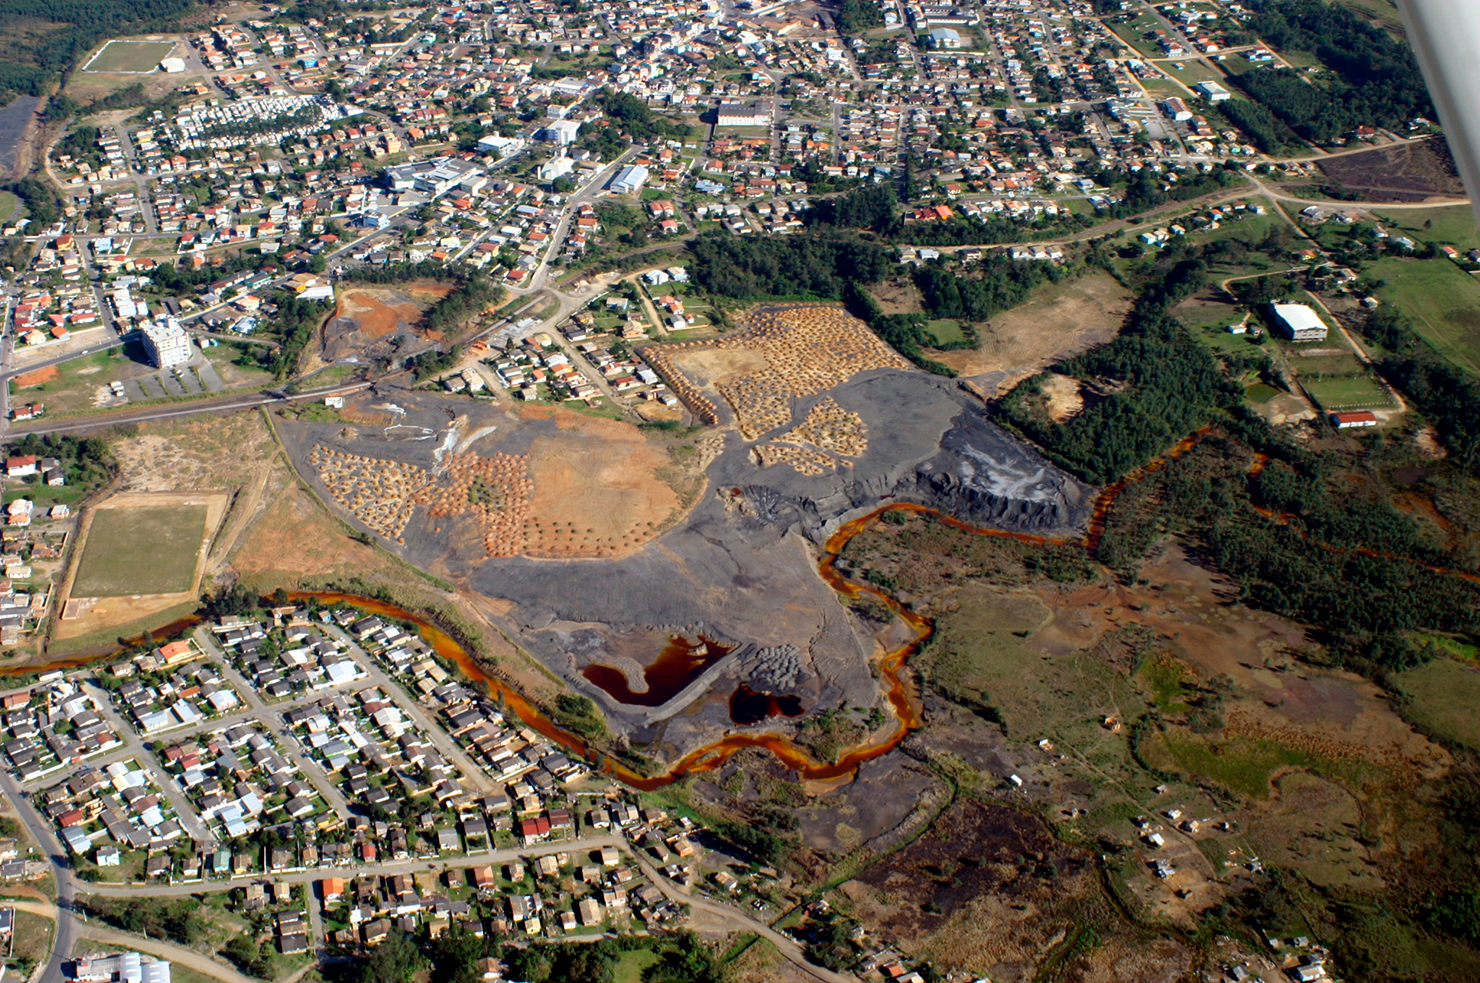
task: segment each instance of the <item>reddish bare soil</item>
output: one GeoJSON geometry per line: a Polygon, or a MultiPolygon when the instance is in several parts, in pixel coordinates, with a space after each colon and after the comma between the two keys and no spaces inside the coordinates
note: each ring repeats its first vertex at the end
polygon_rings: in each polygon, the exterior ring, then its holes
{"type": "Polygon", "coordinates": [[[14,381],[18,388],[22,388],[40,385],[58,378],[58,367],[53,365],[15,376],[14,381]]]}

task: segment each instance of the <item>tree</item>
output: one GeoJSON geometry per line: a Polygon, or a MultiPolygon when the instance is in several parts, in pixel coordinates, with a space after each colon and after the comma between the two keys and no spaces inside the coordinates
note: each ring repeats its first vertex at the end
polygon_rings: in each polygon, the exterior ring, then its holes
{"type": "Polygon", "coordinates": [[[482,971],[477,964],[487,953],[484,942],[458,922],[437,938],[430,941],[427,948],[427,954],[432,966],[431,983],[479,983],[483,978],[482,971]]]}
{"type": "Polygon", "coordinates": [[[354,977],[355,983],[412,983],[413,977],[427,966],[427,961],[422,955],[410,935],[397,929],[390,932],[384,941],[372,949],[359,965],[354,977]]]}

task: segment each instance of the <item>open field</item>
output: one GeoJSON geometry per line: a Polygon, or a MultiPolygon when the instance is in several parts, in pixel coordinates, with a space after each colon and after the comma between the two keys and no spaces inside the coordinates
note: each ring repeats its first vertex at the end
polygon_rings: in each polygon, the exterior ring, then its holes
{"type": "Polygon", "coordinates": [[[123,73],[142,74],[158,70],[159,63],[176,47],[176,42],[171,40],[160,41],[140,40],[111,40],[91,59],[80,70],[88,72],[123,73]]]}
{"type": "Polygon", "coordinates": [[[1399,202],[1422,202],[1431,197],[1459,197],[1465,194],[1446,145],[1440,139],[1372,149],[1368,152],[1336,157],[1320,161],[1317,166],[1329,179],[1342,187],[1358,192],[1363,199],[1399,202]]]}
{"type": "Polygon", "coordinates": [[[1303,387],[1322,409],[1328,411],[1348,410],[1391,406],[1391,400],[1377,381],[1366,375],[1346,378],[1332,378],[1310,381],[1302,380],[1303,387]]]}
{"type": "Polygon", "coordinates": [[[1400,674],[1394,678],[1400,690],[1407,698],[1403,711],[1417,725],[1425,730],[1480,751],[1480,719],[1473,710],[1480,702],[1480,669],[1451,658],[1438,658],[1421,667],[1400,674]]]}
{"type": "Polygon", "coordinates": [[[968,340],[960,322],[954,319],[933,319],[926,322],[925,326],[935,340],[938,345],[964,342],[968,340]]]}
{"type": "Polygon", "coordinates": [[[16,960],[27,960],[32,967],[40,965],[50,953],[52,936],[55,930],[55,921],[43,915],[27,911],[15,911],[10,955],[16,960]]]}
{"type": "Polygon", "coordinates": [[[0,192],[0,224],[6,224],[16,217],[20,202],[19,198],[10,192],[0,192]]]}
{"type": "Polygon", "coordinates": [[[54,626],[53,638],[77,644],[79,639],[112,630],[137,623],[195,601],[206,567],[208,548],[227,511],[231,496],[223,492],[120,492],[87,512],[79,528],[79,560],[62,589],[63,614],[54,626]]]}
{"type": "Polygon", "coordinates": [[[1131,303],[1131,294],[1107,274],[1095,274],[1035,289],[1026,303],[996,316],[979,329],[981,348],[931,354],[934,358],[954,368],[960,375],[977,379],[989,394],[1005,391],[1049,364],[1111,339],[1118,332],[1131,303]]]}
{"type": "Polygon", "coordinates": [[[1480,246],[1480,234],[1475,213],[1468,204],[1430,208],[1386,211],[1374,209],[1372,214],[1388,226],[1400,230],[1424,241],[1452,245],[1463,252],[1480,246]]]}
{"type": "Polygon", "coordinates": [[[1447,259],[1422,260],[1386,257],[1369,264],[1367,273],[1386,282],[1377,291],[1379,297],[1386,302],[1395,304],[1414,319],[1414,326],[1439,352],[1471,372],[1480,373],[1480,282],[1447,259]]]}
{"type": "Polygon", "coordinates": [[[1333,0],[1336,4],[1347,7],[1357,12],[1375,24],[1396,35],[1401,35],[1405,32],[1401,16],[1395,5],[1395,0],[1333,0]]]}
{"type": "MultiPolygon", "coordinates": [[[[1247,869],[1254,856],[1281,870],[1287,888],[1309,901],[1308,889],[1360,892],[1379,904],[1384,892],[1409,892],[1415,838],[1429,844],[1454,758],[1404,719],[1444,708],[1427,728],[1480,740],[1460,719],[1480,672],[1448,659],[1403,675],[1406,701],[1351,673],[1315,667],[1306,657],[1315,644],[1298,624],[1240,606],[1230,584],[1176,544],[1165,542],[1139,570],[1138,580],[1086,579],[1063,566],[1051,585],[1024,562],[1058,562],[1013,544],[962,535],[917,516],[901,524],[881,523],[850,543],[843,556],[852,576],[888,584],[936,620],[936,638],[917,659],[927,713],[913,750],[953,777],[964,794],[979,786],[990,801],[1026,801],[1059,830],[1059,842],[1090,844],[1105,862],[1105,888],[1136,915],[1195,925],[1198,913],[1260,880],[1247,869]],[[1145,815],[1166,843],[1152,849],[1130,818],[1145,815]],[[1147,874],[1152,858],[1170,862],[1175,871],[1165,880],[1147,874]],[[1198,820],[1189,827],[1165,820],[1173,808],[1198,820]]],[[[942,830],[968,846],[958,854],[937,851],[915,860],[935,831],[859,875],[839,892],[851,912],[867,924],[914,919],[890,934],[921,939],[939,968],[948,951],[996,955],[1006,946],[1030,946],[1033,937],[1013,915],[1025,903],[1037,909],[1036,928],[1065,916],[1097,927],[1096,956],[1115,949],[1118,923],[1101,921],[1101,894],[1012,897],[1033,883],[1022,875],[992,891],[1010,910],[975,907],[949,919],[969,885],[992,868],[990,847],[978,848],[946,818],[942,830]],[[888,888],[912,882],[935,894],[919,909],[888,888]],[[999,931],[983,938],[984,923],[999,931]]],[[[1360,944],[1386,966],[1453,966],[1449,953],[1415,954],[1416,935],[1397,933],[1395,946],[1353,926],[1333,924],[1339,910],[1315,896],[1310,923],[1283,926],[1360,944]]],[[[1027,949],[1012,978],[1030,979],[1048,956],[1027,949]]],[[[1119,974],[1070,973],[1067,979],[1152,979],[1122,966],[1119,974]]],[[[997,978],[1001,971],[967,962],[962,967],[997,978]]],[[[1168,953],[1158,969],[1173,967],[1187,954],[1168,953]]],[[[1469,979],[1459,971],[1432,978],[1469,979]]]]}
{"type": "Polygon", "coordinates": [[[11,382],[11,397],[23,400],[45,402],[49,414],[53,416],[94,410],[108,401],[108,383],[115,381],[126,382],[154,374],[157,370],[145,363],[128,357],[126,348],[116,348],[70,360],[44,372],[46,376],[19,377],[11,382]],[[24,378],[32,384],[21,384],[24,378]]]}
{"type": "Polygon", "coordinates": [[[179,592],[191,587],[205,533],[206,505],[163,505],[99,508],[94,515],[73,590],[77,596],[100,597],[179,592]]]}
{"type": "Polygon", "coordinates": [[[1155,63],[1165,74],[1190,88],[1204,81],[1215,81],[1221,84],[1226,84],[1225,75],[1199,59],[1178,59],[1176,60],[1160,60],[1155,63]]]}

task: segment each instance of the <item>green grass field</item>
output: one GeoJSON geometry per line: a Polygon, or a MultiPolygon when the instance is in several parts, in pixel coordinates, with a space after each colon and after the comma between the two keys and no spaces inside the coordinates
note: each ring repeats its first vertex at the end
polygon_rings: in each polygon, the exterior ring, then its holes
{"type": "Polygon", "coordinates": [[[1438,658],[1421,667],[1401,673],[1393,678],[1398,688],[1407,698],[1403,706],[1404,715],[1425,730],[1480,750],[1480,716],[1475,715],[1474,708],[1480,701],[1480,670],[1453,659],[1438,658]]]}
{"type": "Polygon", "coordinates": [[[1158,61],[1157,66],[1169,76],[1191,87],[1203,81],[1215,81],[1228,87],[1224,75],[1200,60],[1192,59],[1158,61]]]}
{"type": "Polygon", "coordinates": [[[954,319],[935,319],[925,322],[925,328],[934,338],[938,345],[964,342],[968,339],[959,321],[954,319]]]}
{"type": "Polygon", "coordinates": [[[1156,29],[1161,25],[1150,14],[1141,13],[1128,22],[1122,22],[1117,19],[1107,19],[1106,24],[1118,37],[1144,56],[1153,57],[1161,54],[1156,45],[1145,37],[1146,32],[1156,29]]]}
{"type": "Polygon", "coordinates": [[[1413,319],[1415,328],[1440,352],[1468,371],[1480,373],[1480,282],[1447,259],[1420,260],[1387,257],[1369,264],[1365,271],[1371,276],[1382,279],[1385,284],[1376,291],[1382,300],[1396,305],[1413,319]]]}
{"type": "Polygon", "coordinates": [[[145,73],[154,71],[162,59],[168,56],[175,46],[174,41],[134,41],[114,40],[107,44],[83,69],[90,72],[112,72],[145,73]]]}
{"type": "Polygon", "coordinates": [[[1318,381],[1303,381],[1304,388],[1323,410],[1333,411],[1391,406],[1391,401],[1378,382],[1366,376],[1347,378],[1330,378],[1318,381]]]}
{"type": "Polygon", "coordinates": [[[7,224],[16,218],[20,203],[19,197],[9,192],[0,192],[0,224],[7,224]]]}
{"type": "Polygon", "coordinates": [[[613,969],[613,983],[641,983],[644,971],[659,962],[661,958],[658,953],[648,949],[635,949],[623,953],[613,969]]]}
{"type": "Polygon", "coordinates": [[[1281,391],[1261,382],[1245,387],[1245,397],[1250,403],[1262,404],[1279,395],[1281,391]]]}
{"type": "Polygon", "coordinates": [[[199,548],[206,533],[205,524],[207,509],[203,504],[99,509],[94,515],[86,539],[82,561],[71,593],[78,597],[101,597],[182,592],[192,589],[199,548]]]}
{"type": "Polygon", "coordinates": [[[1416,238],[1442,245],[1449,243],[1464,252],[1480,246],[1480,231],[1475,214],[1468,204],[1435,208],[1385,211],[1374,210],[1373,214],[1388,226],[1406,232],[1416,238]]]}

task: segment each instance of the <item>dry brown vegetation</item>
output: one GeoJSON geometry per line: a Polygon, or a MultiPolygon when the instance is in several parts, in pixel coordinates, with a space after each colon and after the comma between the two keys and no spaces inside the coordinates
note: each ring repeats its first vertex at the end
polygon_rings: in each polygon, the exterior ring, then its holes
{"type": "Polygon", "coordinates": [[[992,379],[995,389],[986,393],[988,398],[1005,391],[1054,362],[1109,340],[1118,332],[1132,300],[1131,293],[1107,274],[1096,274],[1037,288],[1026,303],[995,317],[979,329],[981,348],[935,353],[931,357],[950,366],[966,378],[1001,373],[1001,377],[992,379]]]}

